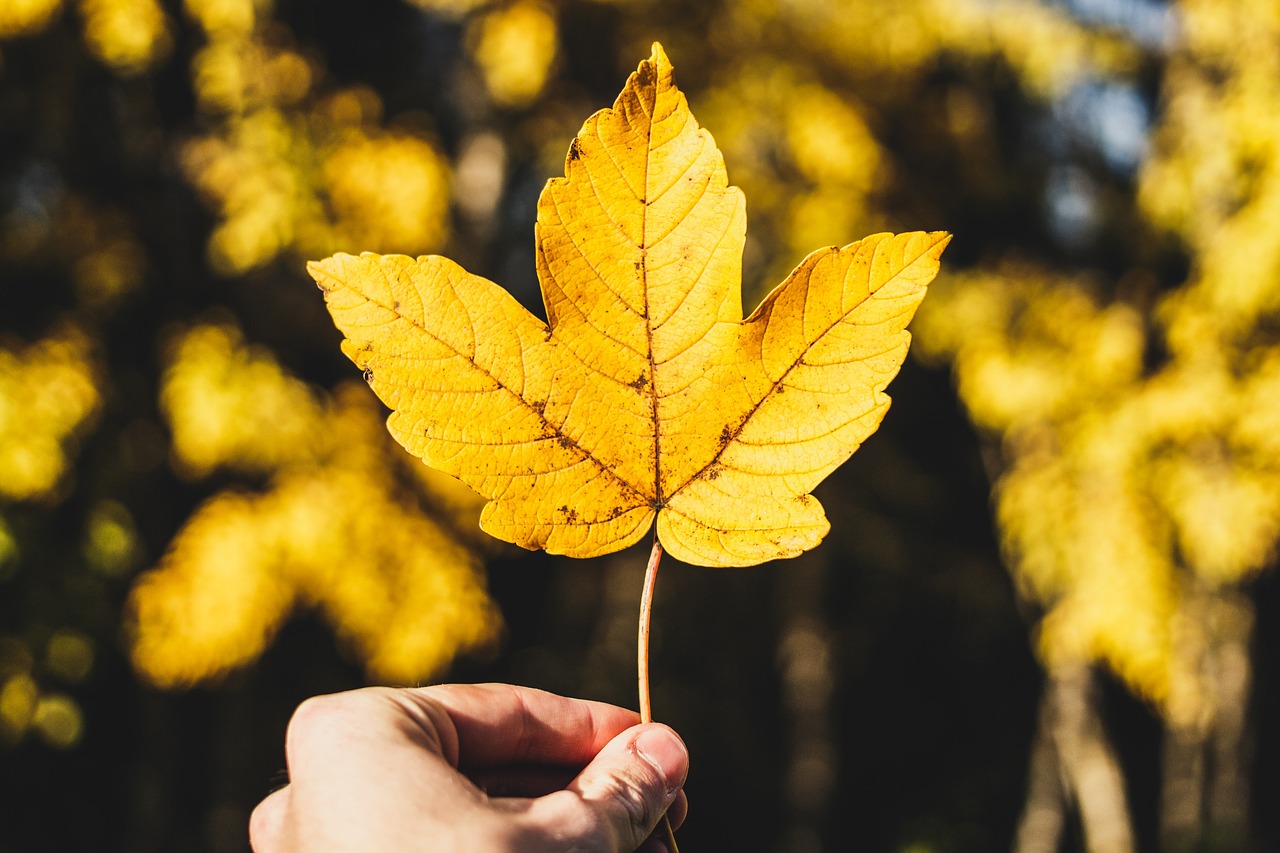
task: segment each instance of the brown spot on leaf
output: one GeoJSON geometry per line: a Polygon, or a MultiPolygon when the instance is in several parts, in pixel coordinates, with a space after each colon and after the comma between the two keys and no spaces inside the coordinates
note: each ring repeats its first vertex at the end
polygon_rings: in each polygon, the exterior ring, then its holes
{"type": "Polygon", "coordinates": [[[649,384],[647,376],[642,373],[634,380],[627,385],[632,388],[638,391],[644,391],[649,384]]]}
{"type": "Polygon", "coordinates": [[[579,516],[577,510],[566,505],[563,505],[558,508],[558,512],[562,514],[567,522],[571,524],[577,523],[579,516]]]}
{"type": "Polygon", "coordinates": [[[581,143],[576,136],[571,143],[568,154],[568,161],[571,162],[578,160],[582,155],[581,143]]]}
{"type": "Polygon", "coordinates": [[[725,426],[722,430],[719,440],[721,445],[726,445],[733,440],[735,431],[731,426],[725,426]]]}
{"type": "Polygon", "coordinates": [[[720,476],[721,466],[717,465],[713,465],[705,472],[705,478],[710,481],[714,481],[720,476]]]}
{"type": "Polygon", "coordinates": [[[366,382],[371,382],[374,378],[374,373],[371,367],[365,366],[362,373],[363,377],[366,382]]]}

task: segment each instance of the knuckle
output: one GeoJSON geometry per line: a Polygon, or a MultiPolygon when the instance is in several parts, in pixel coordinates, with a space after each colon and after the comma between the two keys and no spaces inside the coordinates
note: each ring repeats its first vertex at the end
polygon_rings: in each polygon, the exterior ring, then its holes
{"type": "Polygon", "coordinates": [[[288,724],[286,735],[286,743],[291,746],[314,742],[320,739],[332,739],[357,726],[372,701],[378,701],[379,688],[367,689],[317,696],[306,699],[296,708],[288,724]]]}

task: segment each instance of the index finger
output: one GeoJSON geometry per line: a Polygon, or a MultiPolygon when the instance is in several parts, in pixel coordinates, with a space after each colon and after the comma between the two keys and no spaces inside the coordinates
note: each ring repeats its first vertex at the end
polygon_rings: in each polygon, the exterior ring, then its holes
{"type": "Polygon", "coordinates": [[[457,735],[457,744],[443,744],[446,758],[463,770],[482,769],[514,764],[544,764],[579,768],[586,765],[615,735],[640,722],[638,713],[606,703],[570,698],[536,689],[504,684],[449,684],[404,690],[403,698],[424,708],[431,705],[447,714],[457,735]]]}

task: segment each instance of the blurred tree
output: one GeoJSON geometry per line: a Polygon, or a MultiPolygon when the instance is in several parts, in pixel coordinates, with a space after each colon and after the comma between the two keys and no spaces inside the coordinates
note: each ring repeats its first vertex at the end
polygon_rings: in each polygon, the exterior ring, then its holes
{"type": "MultiPolygon", "coordinates": [[[[1025,595],[1048,610],[1039,630],[1039,648],[1055,680],[1078,680],[1078,667],[1100,659],[1160,706],[1168,720],[1162,814],[1165,849],[1242,849],[1249,834],[1245,714],[1250,688],[1249,646],[1254,618],[1244,585],[1272,562],[1280,529],[1278,345],[1273,329],[1280,284],[1276,220],[1280,130],[1270,118],[1280,95],[1274,74],[1280,27],[1275,11],[1220,2],[1183,3],[1185,39],[1169,53],[1162,79],[1163,114],[1138,177],[1138,210],[1149,242],[1164,228],[1177,235],[1191,258],[1187,277],[1166,293],[1153,293],[1154,269],[1138,254],[1112,289],[1036,268],[1004,269],[957,280],[933,302],[918,331],[926,348],[954,359],[960,392],[975,422],[999,438],[1004,467],[997,480],[997,511],[1009,558],[1025,595]]],[[[1057,751],[1084,809],[1088,808],[1083,775],[1060,743],[1057,751]]],[[[1113,840],[1091,839],[1094,849],[1133,849],[1120,828],[1108,831],[1113,840]]],[[[1056,835],[1053,841],[1023,844],[1023,849],[1055,849],[1056,835]]],[[[1048,725],[1066,725],[1059,710],[1048,725]]]]}

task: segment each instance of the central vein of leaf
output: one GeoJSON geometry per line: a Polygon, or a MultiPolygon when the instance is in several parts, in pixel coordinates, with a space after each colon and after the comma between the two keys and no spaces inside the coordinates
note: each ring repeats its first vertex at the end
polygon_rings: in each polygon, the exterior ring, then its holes
{"type": "Polygon", "coordinates": [[[641,242],[640,251],[640,271],[643,299],[649,373],[649,389],[654,440],[653,454],[654,488],[653,509],[660,509],[665,503],[662,486],[661,461],[661,427],[658,408],[658,393],[653,342],[653,327],[647,270],[649,240],[648,235],[650,200],[649,174],[653,150],[653,124],[657,111],[658,92],[655,84],[653,103],[649,113],[646,132],[645,164],[643,185],[641,242]]]}

